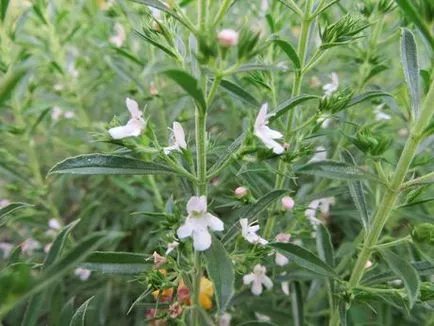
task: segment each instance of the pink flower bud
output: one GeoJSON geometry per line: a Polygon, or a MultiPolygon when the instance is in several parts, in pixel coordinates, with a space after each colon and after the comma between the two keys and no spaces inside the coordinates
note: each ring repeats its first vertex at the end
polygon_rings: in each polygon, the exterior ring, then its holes
{"type": "Polygon", "coordinates": [[[289,242],[291,238],[291,234],[287,233],[280,233],[276,235],[275,240],[278,242],[284,243],[288,243],[289,242]]]}
{"type": "Polygon", "coordinates": [[[230,47],[238,44],[238,41],[239,37],[238,32],[235,31],[231,29],[223,29],[218,35],[218,40],[221,46],[224,47],[230,47]]]}
{"type": "Polygon", "coordinates": [[[281,200],[282,209],[285,210],[292,210],[295,204],[294,200],[289,196],[284,196],[281,200]]]}
{"type": "Polygon", "coordinates": [[[237,187],[234,192],[236,198],[240,199],[246,196],[248,192],[248,189],[246,187],[240,186],[241,187],[237,187]]]}
{"type": "Polygon", "coordinates": [[[162,265],[167,262],[167,259],[163,256],[159,255],[155,250],[152,256],[153,256],[154,262],[153,267],[156,268],[160,267],[162,265]]]}

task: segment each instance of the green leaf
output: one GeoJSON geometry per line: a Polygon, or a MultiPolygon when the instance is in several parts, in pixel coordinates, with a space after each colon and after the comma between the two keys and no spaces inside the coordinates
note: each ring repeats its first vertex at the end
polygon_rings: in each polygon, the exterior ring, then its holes
{"type": "Polygon", "coordinates": [[[14,202],[0,209],[0,221],[5,217],[15,211],[22,208],[32,207],[32,205],[26,203],[18,202],[14,202]]]}
{"type": "Polygon", "coordinates": [[[209,171],[209,175],[211,175],[216,171],[217,171],[231,160],[233,155],[243,143],[246,135],[248,133],[244,132],[224,151],[224,152],[219,155],[219,159],[212,165],[209,171]]]}
{"type": "Polygon", "coordinates": [[[97,175],[143,175],[166,174],[172,174],[176,172],[168,167],[159,163],[147,162],[128,157],[104,154],[86,154],[65,159],[57,164],[49,170],[48,175],[55,174],[73,174],[86,175],[90,174],[97,175]]]}
{"type": "Polygon", "coordinates": [[[343,300],[339,300],[338,306],[340,318],[341,326],[347,326],[347,311],[346,304],[343,300]]]}
{"type": "Polygon", "coordinates": [[[316,232],[316,240],[317,250],[320,258],[330,266],[333,267],[335,266],[334,250],[332,245],[331,238],[331,237],[326,227],[322,224],[322,223],[318,225],[316,232]]]}
{"type": "Polygon", "coordinates": [[[176,59],[178,58],[177,54],[169,48],[161,44],[161,42],[159,42],[136,30],[135,31],[134,31],[136,34],[137,35],[156,47],[158,48],[170,56],[176,59]]]}
{"type": "Polygon", "coordinates": [[[291,300],[292,312],[295,326],[301,326],[305,325],[304,320],[304,315],[303,300],[302,295],[301,286],[300,282],[292,282],[291,285],[291,300]]]}
{"type": "Polygon", "coordinates": [[[220,314],[224,313],[235,291],[234,286],[235,276],[231,258],[230,257],[223,245],[216,237],[213,237],[212,246],[204,252],[206,258],[207,270],[209,276],[214,284],[216,295],[217,306],[220,314]]]}
{"type": "Polygon", "coordinates": [[[52,264],[61,254],[68,236],[72,230],[80,221],[80,219],[79,219],[72,222],[68,225],[62,228],[59,233],[56,237],[52,244],[50,249],[44,262],[44,267],[46,267],[52,264]]]}
{"type": "Polygon", "coordinates": [[[260,104],[253,96],[238,85],[227,80],[223,80],[220,82],[220,86],[230,93],[232,95],[235,97],[256,108],[260,106],[260,104]]]}
{"type": "Polygon", "coordinates": [[[271,243],[268,245],[276,249],[281,253],[293,261],[298,265],[317,274],[333,278],[338,278],[338,276],[332,268],[326,263],[317,256],[310,251],[299,246],[295,245],[291,243],[271,243]]]}
{"type": "Polygon", "coordinates": [[[3,23],[5,20],[6,16],[10,0],[0,0],[0,19],[3,23]]]}
{"type": "Polygon", "coordinates": [[[347,108],[350,107],[354,106],[364,101],[378,97],[391,97],[391,95],[383,91],[377,90],[371,90],[373,91],[368,91],[357,96],[353,97],[347,105],[347,108]]]}
{"type": "Polygon", "coordinates": [[[411,22],[415,24],[431,46],[434,51],[434,38],[431,33],[429,28],[421,16],[418,9],[414,6],[414,2],[409,0],[394,0],[403,11],[405,15],[411,22]]]}
{"type": "Polygon", "coordinates": [[[33,326],[37,324],[41,310],[45,300],[46,292],[44,291],[40,293],[39,293],[32,297],[30,299],[25,311],[23,320],[22,321],[21,326],[33,326]]]}
{"type": "Polygon", "coordinates": [[[94,252],[86,258],[84,262],[79,265],[82,267],[88,269],[92,271],[100,272],[108,274],[135,274],[140,273],[150,268],[151,264],[145,261],[146,257],[145,255],[133,253],[123,252],[94,252]]]}
{"type": "Polygon", "coordinates": [[[314,99],[318,100],[321,98],[315,95],[301,95],[289,99],[279,104],[275,112],[270,113],[270,116],[269,121],[271,122],[273,121],[298,105],[306,101],[308,101],[314,99]]]}
{"type": "Polygon", "coordinates": [[[274,40],[273,43],[274,43],[282,49],[288,57],[293,63],[296,68],[299,69],[301,68],[300,60],[298,56],[297,52],[294,48],[290,43],[283,40],[274,40]]]}
{"type": "MultiPolygon", "coordinates": [[[[348,180],[348,185],[350,192],[351,196],[360,215],[362,224],[366,232],[369,228],[370,222],[369,223],[370,218],[364,192],[363,185],[361,181],[357,181],[348,180]]],[[[351,153],[347,151],[342,151],[342,157],[346,163],[350,164],[355,165],[356,163],[351,153]]]]}
{"type": "Polygon", "coordinates": [[[322,177],[326,178],[342,180],[360,180],[367,179],[378,180],[375,176],[366,172],[359,168],[359,167],[342,162],[330,160],[319,161],[311,162],[299,167],[295,171],[296,173],[301,174],[313,175],[322,177]]]}
{"type": "Polygon", "coordinates": [[[250,206],[240,217],[240,219],[243,218],[253,219],[254,218],[260,213],[264,210],[278,198],[287,193],[287,190],[281,189],[277,189],[279,190],[275,190],[271,191],[258,199],[257,202],[250,206]]]}
{"type": "Polygon", "coordinates": [[[401,62],[406,82],[408,88],[412,106],[411,104],[412,114],[415,119],[419,116],[420,107],[420,90],[419,69],[417,53],[417,47],[415,39],[413,33],[407,29],[403,28],[401,38],[401,62]]]}
{"type": "Polygon", "coordinates": [[[25,75],[27,73],[27,69],[23,66],[22,66],[12,69],[11,68],[5,76],[4,76],[0,82],[0,107],[1,109],[3,103],[10,97],[13,92],[13,91],[20,81],[25,75]]]}
{"type": "Polygon", "coordinates": [[[181,70],[172,69],[163,71],[163,73],[173,80],[191,96],[195,101],[197,105],[202,112],[206,112],[207,107],[204,95],[198,81],[192,76],[186,72],[181,70]]]}
{"type": "Polygon", "coordinates": [[[61,311],[59,321],[57,324],[57,326],[62,326],[69,325],[69,323],[71,320],[74,313],[74,297],[73,297],[68,300],[68,301],[63,307],[61,311]]]}
{"type": "Polygon", "coordinates": [[[386,249],[381,249],[379,251],[393,272],[399,277],[403,280],[406,290],[407,290],[410,307],[411,309],[416,301],[418,297],[420,288],[420,281],[419,276],[417,272],[413,267],[407,260],[402,258],[391,251],[386,249]]]}
{"type": "MultiPolygon", "coordinates": [[[[396,279],[395,273],[390,271],[385,272],[377,273],[367,273],[366,275],[362,280],[362,284],[370,285],[380,283],[384,283],[396,279]]],[[[428,276],[434,274],[434,263],[430,261],[417,261],[411,263],[411,266],[417,271],[420,276],[428,276]]]]}
{"type": "Polygon", "coordinates": [[[93,299],[95,297],[91,297],[80,306],[74,314],[69,324],[69,326],[85,326],[85,320],[86,312],[90,303],[93,299]]]}
{"type": "Polygon", "coordinates": [[[70,272],[73,268],[86,259],[87,256],[105,242],[114,240],[125,235],[123,233],[115,232],[96,232],[86,237],[64,256],[51,265],[41,273],[41,275],[37,278],[35,283],[24,292],[9,295],[12,298],[0,307],[0,318],[10,311],[15,306],[27,298],[33,296],[59,280],[66,274],[70,272]]]}
{"type": "Polygon", "coordinates": [[[236,73],[248,72],[263,71],[284,71],[288,70],[287,68],[274,65],[254,64],[247,64],[239,67],[236,71],[236,73]]]}

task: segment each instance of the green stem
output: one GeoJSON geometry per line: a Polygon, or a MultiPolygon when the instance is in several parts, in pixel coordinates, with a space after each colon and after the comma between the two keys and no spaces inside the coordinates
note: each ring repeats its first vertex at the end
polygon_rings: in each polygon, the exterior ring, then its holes
{"type": "Polygon", "coordinates": [[[222,19],[232,3],[232,0],[223,0],[223,2],[218,11],[215,19],[213,23],[213,27],[215,27],[222,19]]]}
{"type": "Polygon", "coordinates": [[[386,188],[383,198],[379,207],[374,216],[372,225],[357,260],[348,284],[352,287],[356,287],[359,283],[364,273],[366,263],[370,257],[373,248],[376,244],[387,221],[394,207],[404,180],[413,159],[422,139],[421,135],[429,123],[433,115],[434,111],[433,102],[434,104],[434,81],[433,81],[424,103],[420,118],[417,122],[414,123],[409,137],[406,143],[397,165],[396,169],[391,180],[390,187],[386,188]]]}

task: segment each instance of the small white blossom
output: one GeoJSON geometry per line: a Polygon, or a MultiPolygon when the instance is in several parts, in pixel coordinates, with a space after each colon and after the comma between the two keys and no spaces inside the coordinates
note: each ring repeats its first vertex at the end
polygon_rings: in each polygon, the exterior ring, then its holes
{"type": "Polygon", "coordinates": [[[295,204],[295,203],[292,197],[288,196],[284,196],[281,200],[281,206],[283,210],[292,210],[295,204]]]}
{"type": "Polygon", "coordinates": [[[275,141],[275,139],[280,139],[284,136],[280,132],[273,130],[268,127],[268,118],[267,116],[268,104],[266,103],[262,105],[262,106],[256,119],[254,126],[254,133],[264,144],[267,148],[272,149],[275,154],[281,154],[284,152],[284,148],[282,145],[275,141]]]}
{"type": "Polygon", "coordinates": [[[167,155],[171,153],[173,151],[182,151],[183,149],[187,149],[187,144],[185,138],[185,133],[183,128],[181,124],[175,121],[174,123],[173,121],[173,126],[171,138],[169,146],[163,149],[165,154],[167,155]]]}
{"type": "Polygon", "coordinates": [[[0,202],[0,209],[7,206],[11,203],[9,200],[5,199],[1,199],[0,202]]]}
{"type": "MultiPolygon", "coordinates": [[[[288,264],[289,263],[289,259],[284,255],[276,251],[275,258],[275,263],[280,266],[284,266],[288,264]]],[[[288,233],[278,233],[275,238],[276,242],[284,243],[288,243],[290,241],[291,237],[292,236],[288,233]]]]}
{"type": "Polygon", "coordinates": [[[281,284],[281,288],[283,293],[287,296],[291,295],[290,294],[289,285],[289,281],[283,281],[281,284]]]}
{"type": "Polygon", "coordinates": [[[308,207],[305,211],[305,216],[309,218],[316,218],[316,214],[317,210],[319,210],[323,216],[328,216],[330,211],[331,206],[335,205],[336,201],[334,197],[324,197],[326,198],[322,198],[314,200],[310,203],[309,203],[308,207]]]}
{"type": "Polygon", "coordinates": [[[75,113],[74,112],[69,110],[70,111],[65,111],[64,114],[64,118],[69,119],[71,119],[75,117],[75,113]]]}
{"type": "Polygon", "coordinates": [[[31,255],[32,255],[35,250],[41,247],[41,244],[37,241],[32,238],[28,238],[30,239],[26,239],[21,245],[21,251],[25,254],[30,256],[31,255]]]}
{"type": "Polygon", "coordinates": [[[84,268],[79,267],[74,270],[74,274],[82,281],[84,281],[88,280],[91,274],[91,271],[85,268],[84,268]]]}
{"type": "Polygon", "coordinates": [[[316,146],[315,152],[313,156],[309,161],[309,163],[315,162],[322,161],[327,159],[327,153],[326,149],[322,146],[318,146],[317,148],[316,146]]]}
{"type": "Polygon", "coordinates": [[[224,224],[219,218],[207,212],[207,198],[204,196],[192,196],[187,204],[187,208],[188,216],[184,224],[178,228],[177,232],[178,238],[183,239],[189,237],[193,237],[193,246],[195,250],[200,251],[207,250],[211,245],[211,235],[208,229],[215,231],[224,231],[224,224]]]}
{"type": "Polygon", "coordinates": [[[375,116],[375,120],[379,121],[382,120],[386,120],[386,121],[391,119],[391,116],[387,114],[382,110],[384,106],[384,102],[383,104],[376,106],[374,110],[375,116]]]}
{"type": "Polygon", "coordinates": [[[123,26],[119,23],[116,23],[114,27],[115,33],[114,35],[110,37],[109,41],[115,46],[118,47],[122,47],[123,43],[124,44],[126,37],[125,31],[123,26]]]}
{"type": "Polygon", "coordinates": [[[10,255],[12,251],[13,247],[13,245],[9,243],[5,242],[0,242],[0,249],[3,253],[2,255],[3,259],[7,259],[10,255]]]}
{"type": "Polygon", "coordinates": [[[59,220],[55,218],[51,218],[48,223],[49,228],[53,229],[54,230],[60,230],[62,226],[59,220]]]}
{"type": "Polygon", "coordinates": [[[165,251],[165,255],[168,255],[169,254],[179,246],[179,242],[175,241],[174,241],[170,243],[168,243],[166,253],[165,251]]]}
{"type": "Polygon", "coordinates": [[[56,121],[60,119],[63,114],[63,112],[61,108],[57,106],[54,106],[51,112],[51,116],[52,120],[56,121]]]}
{"type": "Polygon", "coordinates": [[[226,312],[220,316],[219,319],[219,326],[230,326],[231,322],[231,318],[232,318],[231,314],[230,314],[226,312]]]}
{"type": "Polygon", "coordinates": [[[152,15],[154,19],[158,19],[157,20],[161,18],[161,11],[153,7],[149,6],[148,5],[149,11],[150,9],[152,15]]]}
{"type": "Polygon", "coordinates": [[[271,322],[271,318],[268,316],[267,315],[255,312],[255,315],[258,321],[263,322],[271,322]]]}
{"type": "Polygon", "coordinates": [[[365,269],[368,269],[372,267],[373,266],[373,262],[370,260],[368,260],[365,265],[365,267],[364,265],[365,269]]]}
{"type": "Polygon", "coordinates": [[[53,243],[51,242],[47,244],[44,246],[44,253],[48,254],[51,248],[53,243]]]}
{"type": "Polygon", "coordinates": [[[126,98],[126,105],[130,113],[131,117],[129,121],[128,121],[126,125],[112,128],[108,131],[113,139],[120,139],[128,137],[136,137],[140,135],[143,131],[145,127],[145,120],[143,119],[143,115],[139,108],[138,103],[132,99],[126,98]]]}
{"type": "Polygon", "coordinates": [[[267,289],[271,289],[273,286],[272,280],[266,275],[266,267],[262,265],[258,264],[254,266],[254,268],[252,273],[243,276],[243,283],[246,285],[251,285],[251,293],[257,296],[261,295],[261,294],[263,290],[263,286],[267,289]]]}
{"type": "Polygon", "coordinates": [[[239,186],[241,187],[237,187],[234,191],[234,194],[236,198],[240,199],[244,197],[248,194],[248,189],[246,187],[242,186],[239,186]]]}
{"type": "Polygon", "coordinates": [[[249,226],[247,217],[239,220],[241,227],[241,233],[244,239],[246,239],[249,243],[265,245],[269,242],[256,234],[259,231],[260,227],[259,225],[253,225],[249,226]]]}
{"type": "Polygon", "coordinates": [[[220,31],[218,35],[218,39],[219,43],[222,47],[230,47],[238,44],[239,33],[234,30],[230,29],[225,29],[221,31],[220,31]]]}
{"type": "Polygon", "coordinates": [[[329,96],[336,92],[339,87],[339,80],[338,75],[334,72],[330,74],[331,79],[331,83],[328,83],[323,86],[323,88],[325,96],[329,96]]]}

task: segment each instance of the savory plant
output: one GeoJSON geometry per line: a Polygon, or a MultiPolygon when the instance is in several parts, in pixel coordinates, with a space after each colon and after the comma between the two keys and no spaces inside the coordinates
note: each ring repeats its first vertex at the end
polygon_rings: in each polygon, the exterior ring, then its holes
{"type": "Polygon", "coordinates": [[[76,2],[63,0],[0,1],[0,123],[0,321],[5,325],[325,325],[423,325],[434,324],[433,202],[434,78],[434,7],[429,0],[341,0],[182,0],[97,0],[76,2]]]}

